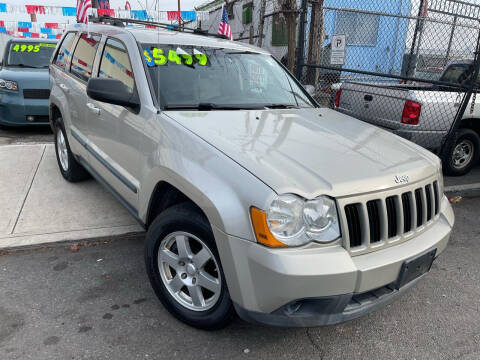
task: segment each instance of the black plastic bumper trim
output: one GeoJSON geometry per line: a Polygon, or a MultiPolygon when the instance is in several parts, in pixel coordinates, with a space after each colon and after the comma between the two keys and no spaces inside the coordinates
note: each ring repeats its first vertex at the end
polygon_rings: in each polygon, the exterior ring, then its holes
{"type": "Polygon", "coordinates": [[[355,319],[377,310],[390,304],[414,287],[426,274],[425,274],[407,284],[397,291],[393,286],[388,294],[377,296],[374,301],[357,302],[357,298],[362,297],[363,294],[348,294],[326,297],[302,299],[296,300],[271,313],[264,313],[247,310],[235,303],[234,304],[236,310],[239,316],[245,321],[272,326],[291,327],[310,327],[332,325],[355,319]],[[305,309],[296,309],[296,304],[300,304],[305,309]]]}

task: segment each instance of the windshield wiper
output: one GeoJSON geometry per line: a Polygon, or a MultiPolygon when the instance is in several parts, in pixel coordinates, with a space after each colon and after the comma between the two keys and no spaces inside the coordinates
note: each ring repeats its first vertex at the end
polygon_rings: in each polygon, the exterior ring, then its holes
{"type": "Polygon", "coordinates": [[[13,64],[10,66],[16,66],[26,68],[44,68],[44,66],[38,67],[40,66],[35,66],[19,63],[21,64],[13,64]]]}
{"type": "Polygon", "coordinates": [[[289,104],[265,104],[264,107],[270,109],[295,109],[299,107],[297,105],[289,104]]]}
{"type": "Polygon", "coordinates": [[[262,109],[265,107],[262,105],[240,105],[242,104],[234,105],[226,105],[211,103],[201,103],[197,104],[172,104],[164,106],[164,110],[198,110],[202,111],[219,110],[255,110],[262,109]]]}

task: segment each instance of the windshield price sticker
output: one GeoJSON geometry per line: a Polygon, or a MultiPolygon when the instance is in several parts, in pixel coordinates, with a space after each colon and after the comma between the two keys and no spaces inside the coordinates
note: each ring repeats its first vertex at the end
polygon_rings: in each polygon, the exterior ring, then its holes
{"type": "Polygon", "coordinates": [[[56,48],[56,44],[44,43],[37,43],[33,44],[17,44],[11,49],[16,52],[32,52],[36,53],[39,52],[42,47],[52,48],[56,48]]]}
{"type": "Polygon", "coordinates": [[[172,64],[192,66],[195,64],[202,66],[206,66],[208,62],[207,56],[201,52],[195,49],[194,48],[193,55],[186,52],[186,51],[179,47],[175,50],[171,49],[164,49],[153,47],[149,49],[145,49],[143,53],[145,61],[149,67],[159,66],[163,66],[168,64],[168,63],[172,64]]]}

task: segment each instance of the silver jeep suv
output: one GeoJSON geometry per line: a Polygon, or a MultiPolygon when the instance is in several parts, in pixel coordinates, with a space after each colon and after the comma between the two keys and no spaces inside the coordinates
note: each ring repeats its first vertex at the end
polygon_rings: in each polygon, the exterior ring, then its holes
{"type": "Polygon", "coordinates": [[[329,109],[319,107],[299,83],[274,58],[262,49],[220,38],[170,30],[125,26],[117,20],[115,25],[91,24],[88,28],[76,25],[67,30],[58,46],[51,65],[50,123],[55,134],[58,163],[64,179],[74,182],[93,176],[116,196],[146,230],[145,259],[150,282],[162,304],[177,318],[199,328],[216,329],[225,326],[236,312],[243,319],[270,325],[309,326],[332,324],[356,318],[388,304],[416,284],[428,272],[435,258],[445,249],[455,219],[451,208],[444,194],[440,162],[435,155],[399,137],[329,109]]]}

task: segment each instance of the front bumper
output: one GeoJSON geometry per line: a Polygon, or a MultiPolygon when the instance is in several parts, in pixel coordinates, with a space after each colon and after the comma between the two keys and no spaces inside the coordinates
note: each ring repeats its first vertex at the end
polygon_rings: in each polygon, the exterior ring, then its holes
{"type": "Polygon", "coordinates": [[[325,247],[319,246],[285,249],[271,249],[253,242],[229,236],[214,227],[214,232],[230,294],[239,315],[246,320],[272,325],[291,326],[315,326],[333,324],[359,317],[390,303],[416,284],[420,277],[397,290],[391,285],[396,282],[403,262],[408,259],[433,249],[437,249],[437,256],[446,248],[454,220],[453,212],[446,198],[444,198],[439,219],[430,228],[409,241],[371,253],[352,257],[344,248],[338,245],[325,247]]]}
{"type": "Polygon", "coordinates": [[[2,91],[0,94],[0,124],[7,126],[20,126],[43,125],[48,125],[49,123],[48,117],[49,113],[49,99],[25,99],[22,95],[21,91],[16,92],[8,91],[2,91]],[[28,121],[26,116],[33,116],[35,121],[28,121]]]}

